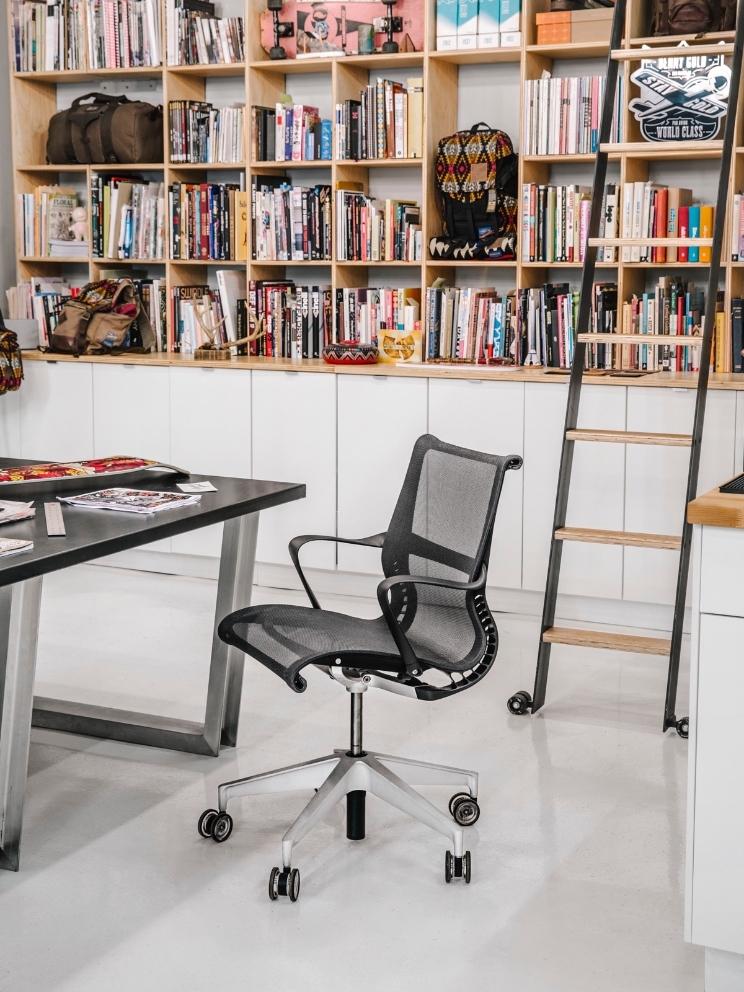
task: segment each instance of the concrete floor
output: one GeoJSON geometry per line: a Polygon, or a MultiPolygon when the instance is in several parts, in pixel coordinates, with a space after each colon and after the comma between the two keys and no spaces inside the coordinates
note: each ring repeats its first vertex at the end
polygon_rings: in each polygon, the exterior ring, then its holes
{"type": "MultiPolygon", "coordinates": [[[[306,694],[295,694],[259,664],[247,661],[239,748],[212,759],[33,731],[20,874],[0,873],[0,991],[7,992],[184,992],[208,988],[317,992],[449,992],[455,988],[519,992],[703,992],[703,952],[682,942],[686,742],[659,732],[665,682],[664,664],[657,659],[556,646],[547,707],[536,718],[508,715],[505,699],[518,688],[531,688],[538,627],[536,618],[498,615],[501,644],[495,669],[480,686],[442,703],[419,703],[377,691],[366,694],[366,744],[380,751],[475,768],[481,773],[481,820],[466,832],[473,859],[473,883],[445,885],[442,874],[446,839],[370,798],[366,841],[348,842],[341,805],[297,847],[295,863],[303,875],[299,903],[268,902],[268,870],[279,861],[281,835],[310,797],[304,794],[236,801],[230,806],[236,829],[222,846],[198,838],[195,824],[203,808],[215,805],[217,783],[328,752],[347,743],[347,694],[314,671],[306,694]]],[[[205,691],[215,582],[87,566],[46,579],[36,692],[200,719],[205,691]]],[[[326,599],[325,606],[371,616],[376,605],[363,599],[326,599]]],[[[258,590],[255,600],[302,602],[296,593],[258,590]]],[[[444,807],[449,790],[421,790],[444,807]]]]}

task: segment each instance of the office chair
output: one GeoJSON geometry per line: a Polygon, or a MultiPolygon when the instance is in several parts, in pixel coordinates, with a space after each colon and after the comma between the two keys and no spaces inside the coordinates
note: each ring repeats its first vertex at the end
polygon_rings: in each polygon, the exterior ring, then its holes
{"type": "Polygon", "coordinates": [[[451,839],[453,849],[445,853],[445,881],[460,878],[471,882],[471,852],[463,850],[463,826],[474,824],[480,815],[477,799],[478,775],[472,771],[365,751],[362,746],[362,702],[365,691],[374,687],[419,700],[443,699],[476,685],[492,668],[498,645],[497,630],[485,598],[486,566],[505,471],[522,467],[521,457],[490,455],[446,444],[429,434],[417,440],[388,532],[360,540],[313,536],[296,537],[289,544],[290,555],[313,607],[266,605],[238,610],[221,621],[217,632],[223,641],[242,650],[285,680],[294,692],[304,692],[308,684],[300,671],[312,664],[350,692],[351,714],[350,747],[320,758],[219,785],[218,810],[208,809],[199,818],[198,833],[223,843],[231,834],[233,822],[225,807],[231,798],[308,789],[317,791],[282,840],[282,867],[272,868],[269,880],[269,898],[298,899],[301,873],[292,866],[292,849],[345,795],[347,800],[347,837],[359,840],[365,837],[365,799],[368,791],[451,839]],[[382,548],[384,579],[376,590],[382,615],[372,621],[322,610],[299,564],[300,547],[317,539],[382,548]],[[435,784],[466,788],[449,801],[450,818],[410,787],[414,785],[435,784]]]}

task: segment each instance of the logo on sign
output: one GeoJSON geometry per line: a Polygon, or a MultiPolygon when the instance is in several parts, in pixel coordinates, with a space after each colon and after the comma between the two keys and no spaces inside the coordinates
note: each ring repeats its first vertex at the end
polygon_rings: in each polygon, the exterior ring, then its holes
{"type": "Polygon", "coordinates": [[[631,74],[631,80],[640,87],[640,96],[632,100],[629,106],[639,123],[643,137],[649,141],[701,141],[715,138],[719,131],[721,119],[726,115],[731,73],[730,68],[724,64],[724,55],[706,56],[685,55],[677,57],[642,60],[641,67],[631,74]]]}

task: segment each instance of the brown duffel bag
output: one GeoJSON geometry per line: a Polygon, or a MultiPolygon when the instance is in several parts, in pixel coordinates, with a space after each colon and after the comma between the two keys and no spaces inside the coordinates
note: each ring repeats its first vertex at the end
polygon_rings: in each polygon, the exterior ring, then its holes
{"type": "Polygon", "coordinates": [[[131,279],[123,278],[118,280],[104,280],[86,285],[78,296],[63,305],[58,323],[51,334],[51,351],[76,355],[89,354],[116,354],[126,351],[130,353],[149,352],[157,342],[149,318],[131,279]],[[136,345],[132,345],[130,333],[136,320],[138,341],[136,345]]]}
{"type": "Polygon", "coordinates": [[[144,102],[129,101],[126,97],[92,93],[75,100],[70,108],[53,115],[49,125],[47,144],[47,159],[50,164],[101,164],[159,162],[163,160],[163,109],[144,102]]]}
{"type": "Polygon", "coordinates": [[[736,0],[652,0],[653,35],[672,35],[727,31],[734,29],[736,16],[736,0]]]}

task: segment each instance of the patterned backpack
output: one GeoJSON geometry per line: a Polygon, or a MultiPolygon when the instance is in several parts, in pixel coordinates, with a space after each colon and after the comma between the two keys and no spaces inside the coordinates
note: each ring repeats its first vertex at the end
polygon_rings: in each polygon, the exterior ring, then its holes
{"type": "Polygon", "coordinates": [[[505,132],[492,129],[482,122],[469,129],[444,138],[439,142],[435,168],[435,180],[442,204],[444,235],[430,239],[430,254],[435,258],[478,258],[511,259],[515,258],[517,225],[517,157],[514,153],[511,140],[505,132]]]}
{"type": "Polygon", "coordinates": [[[16,334],[6,328],[1,315],[0,316],[0,395],[12,391],[19,390],[23,377],[23,371],[21,353],[16,334]]]}

